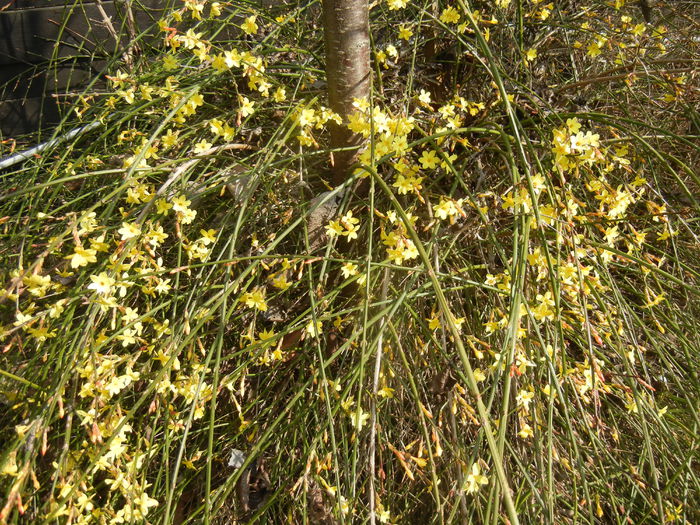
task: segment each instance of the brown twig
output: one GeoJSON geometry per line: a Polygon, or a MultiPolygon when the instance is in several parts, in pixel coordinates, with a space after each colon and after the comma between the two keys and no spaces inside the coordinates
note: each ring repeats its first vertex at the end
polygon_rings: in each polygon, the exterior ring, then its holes
{"type": "Polygon", "coordinates": [[[115,5],[119,4],[123,4],[124,9],[129,40],[124,56],[125,62],[133,63],[133,57],[135,52],[139,52],[139,50],[135,43],[137,32],[135,21],[131,5],[132,0],[123,0],[119,2],[115,2],[115,5]]]}
{"type": "Polygon", "coordinates": [[[656,73],[661,74],[679,73],[696,71],[696,68],[674,68],[670,69],[642,71],[638,70],[632,71],[628,73],[624,73],[613,75],[600,76],[587,79],[577,82],[559,87],[554,89],[554,93],[559,93],[591,84],[607,82],[624,79],[636,76],[649,76],[656,73]]]}

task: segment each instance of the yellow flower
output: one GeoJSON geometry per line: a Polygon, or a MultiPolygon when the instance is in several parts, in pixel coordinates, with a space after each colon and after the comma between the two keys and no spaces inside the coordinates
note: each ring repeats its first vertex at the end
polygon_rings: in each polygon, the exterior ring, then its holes
{"type": "Polygon", "coordinates": [[[30,312],[26,314],[22,312],[18,311],[15,316],[16,319],[13,324],[15,326],[20,326],[30,322],[31,320],[33,323],[33,318],[30,312]]]}
{"type": "Polygon", "coordinates": [[[607,39],[601,37],[597,41],[591,42],[587,49],[587,53],[590,57],[594,58],[601,54],[601,50],[604,44],[606,43],[607,39]]]}
{"type": "Polygon", "coordinates": [[[193,150],[195,154],[200,154],[205,152],[212,147],[211,143],[203,139],[194,146],[194,150],[193,150]]]}
{"type": "Polygon", "coordinates": [[[333,237],[344,234],[344,230],[339,221],[331,220],[326,227],[326,232],[329,237],[333,237]]]}
{"type": "Polygon", "coordinates": [[[467,493],[474,493],[479,490],[481,485],[485,485],[488,484],[488,477],[481,474],[481,469],[478,463],[474,463],[471,468],[469,473],[466,479],[466,489],[467,493]]]}
{"type": "Polygon", "coordinates": [[[428,320],[428,326],[430,330],[434,330],[438,329],[441,325],[440,321],[437,315],[432,315],[434,316],[426,320],[428,320]]]}
{"type": "Polygon", "coordinates": [[[140,511],[140,517],[145,518],[148,513],[150,508],[158,505],[158,501],[156,499],[149,497],[147,493],[142,492],[139,496],[132,501],[131,505],[140,511]]]}
{"type": "Polygon", "coordinates": [[[357,274],[357,268],[358,268],[356,264],[350,262],[346,262],[341,268],[341,271],[344,277],[348,278],[357,274]]]}
{"type": "Polygon", "coordinates": [[[399,32],[398,36],[400,40],[401,39],[408,41],[413,34],[413,31],[409,28],[402,24],[402,25],[399,26],[399,32]]]}
{"type": "Polygon", "coordinates": [[[200,232],[202,236],[201,241],[205,246],[215,242],[216,238],[217,230],[213,229],[206,230],[202,229],[200,232]]]}
{"type": "Polygon", "coordinates": [[[443,220],[454,217],[454,216],[458,215],[460,211],[458,206],[462,203],[458,201],[457,203],[450,199],[446,199],[442,198],[440,203],[432,207],[436,217],[443,220]]]}
{"type": "Polygon", "coordinates": [[[365,412],[358,405],[356,411],[350,413],[352,425],[359,431],[360,431],[371,415],[365,412]]]}
{"type": "Polygon", "coordinates": [[[363,97],[359,98],[354,98],[353,101],[352,105],[359,111],[364,113],[368,111],[370,106],[369,101],[366,97],[363,97]]]}
{"type": "Polygon", "coordinates": [[[440,20],[445,23],[457,23],[460,19],[460,15],[454,7],[450,6],[442,11],[440,16],[440,20]]]}
{"type": "Polygon", "coordinates": [[[223,122],[220,119],[216,118],[211,120],[209,124],[211,132],[217,137],[223,135],[224,130],[223,126],[223,122]]]}
{"type": "Polygon", "coordinates": [[[521,429],[518,433],[518,436],[524,439],[525,439],[529,438],[533,436],[533,431],[530,425],[526,423],[522,425],[521,429]]]}
{"type": "Polygon", "coordinates": [[[517,393],[516,400],[518,407],[522,408],[525,412],[529,412],[530,408],[530,404],[534,398],[534,392],[530,390],[522,389],[517,393]]]}
{"type": "Polygon", "coordinates": [[[322,321],[318,321],[318,320],[314,323],[311,319],[307,325],[306,325],[305,329],[308,334],[313,337],[317,336],[321,333],[322,327],[322,321]]]}
{"type": "Polygon", "coordinates": [[[175,56],[171,54],[166,54],[164,58],[163,59],[163,66],[166,71],[168,71],[175,70],[178,66],[178,62],[175,56]]]}
{"type": "Polygon", "coordinates": [[[525,54],[525,58],[526,62],[530,62],[534,61],[537,57],[537,53],[536,49],[532,48],[530,48],[525,54]]]}
{"type": "Polygon", "coordinates": [[[272,330],[263,330],[258,333],[258,339],[261,343],[262,342],[269,340],[275,337],[276,333],[272,330]]]}
{"type": "Polygon", "coordinates": [[[162,136],[161,141],[164,146],[168,148],[172,147],[176,144],[179,137],[179,131],[173,132],[173,129],[168,129],[165,135],[162,136]]]}
{"type": "Polygon", "coordinates": [[[115,282],[115,280],[107,275],[105,272],[101,272],[98,276],[92,275],[90,276],[92,283],[88,285],[88,289],[95,290],[97,293],[105,295],[110,295],[112,291],[112,288],[115,282]]]}
{"type": "Polygon", "coordinates": [[[191,203],[191,201],[187,200],[184,195],[180,195],[172,199],[172,206],[174,211],[183,213],[189,210],[189,206],[191,203]]]}
{"type": "Polygon", "coordinates": [[[366,138],[370,137],[371,131],[371,124],[369,120],[365,115],[360,112],[353,112],[348,118],[348,129],[352,132],[362,134],[366,138]]]}
{"type": "Polygon", "coordinates": [[[192,223],[197,214],[198,213],[194,210],[190,209],[186,209],[185,211],[181,212],[178,213],[178,218],[182,223],[183,224],[188,224],[192,223]]]}
{"type": "Polygon", "coordinates": [[[420,103],[428,107],[431,102],[431,96],[430,92],[426,91],[423,89],[421,89],[420,93],[418,98],[420,103]]]}
{"type": "Polygon", "coordinates": [[[27,332],[39,342],[44,342],[46,339],[51,338],[56,336],[56,330],[50,330],[42,324],[40,327],[27,327],[27,332]]]}
{"type": "Polygon", "coordinates": [[[272,283],[274,287],[283,291],[289,288],[291,284],[287,279],[286,274],[283,272],[272,278],[272,283]]]}
{"type": "Polygon", "coordinates": [[[617,225],[616,226],[610,227],[605,230],[605,239],[607,244],[614,247],[616,239],[619,237],[619,229],[617,225]]]}
{"type": "Polygon", "coordinates": [[[246,18],[244,23],[241,25],[241,29],[247,34],[250,35],[255,34],[258,30],[258,26],[256,22],[257,15],[253,15],[246,18]]]}
{"type": "Polygon", "coordinates": [[[286,100],[286,91],[284,87],[278,87],[274,93],[273,96],[273,100],[276,102],[282,102],[286,100]]]}
{"type": "Polygon", "coordinates": [[[344,516],[348,514],[350,510],[350,506],[349,503],[345,497],[341,496],[339,498],[340,509],[342,513],[344,516]]]}
{"type": "Polygon", "coordinates": [[[636,25],[635,26],[632,31],[633,35],[638,36],[642,35],[646,30],[646,28],[645,24],[641,23],[636,25]]]}
{"type": "Polygon", "coordinates": [[[76,246],[73,254],[66,257],[66,258],[71,260],[71,268],[78,268],[87,265],[88,263],[92,263],[96,262],[96,250],[91,248],[86,249],[81,247],[76,246]]]}
{"type": "Polygon", "coordinates": [[[448,156],[447,154],[445,159],[441,161],[440,165],[443,169],[448,170],[449,170],[451,165],[452,167],[454,163],[457,159],[458,158],[456,154],[449,154],[448,156]]]}
{"type": "Polygon", "coordinates": [[[249,100],[247,97],[240,97],[240,102],[241,106],[239,109],[240,114],[245,118],[246,117],[253,114],[255,110],[254,109],[254,102],[249,100]]]}
{"type": "Polygon", "coordinates": [[[51,286],[51,280],[50,276],[43,276],[37,273],[35,274],[25,275],[22,280],[27,287],[30,293],[35,296],[43,297],[51,286]]]}
{"type": "Polygon", "coordinates": [[[214,56],[212,60],[211,65],[217,73],[222,73],[228,70],[230,67],[224,55],[219,54],[214,56]]]}
{"type": "Polygon", "coordinates": [[[388,3],[389,10],[396,10],[401,9],[406,7],[408,0],[387,0],[387,5],[388,3]]]}
{"type": "Polygon", "coordinates": [[[203,105],[204,101],[203,95],[200,94],[200,93],[196,93],[189,99],[188,104],[189,104],[194,107],[198,107],[203,105]]]}
{"type": "Polygon", "coordinates": [[[422,154],[420,159],[419,159],[423,169],[433,169],[437,167],[439,160],[435,151],[431,150],[425,150],[422,154]]]}
{"type": "Polygon", "coordinates": [[[422,185],[423,177],[413,176],[406,176],[403,174],[398,174],[396,177],[396,181],[391,185],[397,188],[399,194],[416,193],[416,194],[422,189],[422,185]]]}
{"type": "Polygon", "coordinates": [[[533,317],[537,320],[549,319],[553,320],[555,316],[555,312],[553,308],[555,303],[552,297],[551,291],[547,291],[544,295],[539,294],[535,297],[539,303],[537,306],[532,309],[533,317]]]}
{"type": "Polygon", "coordinates": [[[389,387],[383,387],[383,388],[377,391],[377,395],[378,395],[383,398],[393,398],[394,396],[394,389],[389,387]]]}
{"type": "Polygon", "coordinates": [[[168,203],[165,199],[161,198],[156,201],[156,210],[158,214],[165,215],[173,206],[172,204],[168,203]]]}
{"type": "Polygon", "coordinates": [[[263,291],[260,288],[251,292],[244,293],[240,300],[247,306],[262,311],[266,311],[268,308],[263,291]]]}
{"type": "Polygon", "coordinates": [[[342,233],[342,235],[346,236],[349,240],[357,238],[357,234],[359,221],[360,220],[353,216],[352,210],[348,210],[346,214],[339,220],[340,224],[346,229],[342,233]]]}
{"type": "Polygon", "coordinates": [[[127,240],[136,237],[140,235],[141,231],[138,225],[134,224],[130,224],[125,222],[122,223],[122,228],[119,229],[118,232],[121,236],[121,240],[127,240]]]}

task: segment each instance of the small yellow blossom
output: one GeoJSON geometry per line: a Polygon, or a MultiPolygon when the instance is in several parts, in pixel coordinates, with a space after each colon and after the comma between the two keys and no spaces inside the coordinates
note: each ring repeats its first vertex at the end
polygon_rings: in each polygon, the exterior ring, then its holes
{"type": "Polygon", "coordinates": [[[92,283],[88,285],[88,289],[95,290],[97,293],[105,295],[110,295],[115,284],[115,280],[109,276],[104,272],[102,272],[98,275],[92,275],[90,276],[92,283]]]}
{"type": "Polygon", "coordinates": [[[525,423],[521,426],[521,428],[519,432],[518,431],[518,436],[524,439],[530,438],[534,435],[533,432],[532,428],[529,424],[525,423]]]}
{"type": "Polygon", "coordinates": [[[458,23],[460,19],[460,15],[454,7],[450,6],[442,11],[440,16],[440,20],[445,23],[458,23]]]}
{"type": "Polygon", "coordinates": [[[200,154],[205,152],[211,148],[212,144],[204,139],[197,143],[196,143],[193,150],[195,154],[200,154]]]}
{"type": "Polygon", "coordinates": [[[273,95],[273,100],[276,102],[282,102],[286,100],[286,92],[284,87],[278,87],[275,91],[273,95]]]}
{"type": "Polygon", "coordinates": [[[166,54],[163,59],[163,66],[166,71],[171,71],[177,69],[179,64],[178,63],[177,59],[174,55],[170,54],[166,54]]]}
{"type": "Polygon", "coordinates": [[[161,137],[161,141],[164,146],[168,148],[172,147],[176,144],[179,137],[179,131],[174,132],[172,129],[168,129],[165,134],[161,137]]]}
{"type": "Polygon", "coordinates": [[[476,461],[472,466],[468,475],[467,476],[465,481],[466,485],[466,493],[474,493],[478,491],[482,485],[488,484],[488,477],[482,474],[480,465],[476,461]]]}
{"type": "Polygon", "coordinates": [[[322,321],[318,320],[314,323],[312,319],[306,326],[305,330],[310,336],[315,337],[321,334],[322,328],[322,321]]]}
{"type": "Polygon", "coordinates": [[[217,230],[213,229],[205,230],[203,228],[200,232],[202,236],[200,241],[206,246],[216,241],[217,230]]]}
{"type": "Polygon", "coordinates": [[[241,300],[246,306],[262,311],[266,311],[268,308],[263,291],[261,289],[257,289],[251,292],[247,292],[242,295],[241,300]]]}
{"type": "Polygon", "coordinates": [[[420,93],[418,98],[420,103],[427,106],[431,103],[431,96],[430,92],[426,91],[423,89],[421,89],[420,93]]]}
{"type": "Polygon", "coordinates": [[[339,221],[335,220],[331,220],[326,227],[326,232],[329,237],[333,237],[344,234],[344,229],[341,225],[339,221]]]}
{"type": "Polygon", "coordinates": [[[396,10],[404,8],[407,6],[408,0],[387,0],[387,5],[388,3],[389,10],[396,10]]]}
{"type": "Polygon", "coordinates": [[[370,414],[364,411],[358,406],[356,410],[350,413],[352,425],[359,431],[361,430],[369,418],[370,414]]]}
{"type": "Polygon", "coordinates": [[[347,262],[341,267],[341,271],[344,277],[348,278],[352,276],[357,275],[358,271],[357,270],[357,265],[351,262],[347,262]]]}
{"type": "Polygon", "coordinates": [[[75,269],[87,265],[88,263],[92,263],[96,262],[96,250],[91,248],[84,248],[76,246],[74,250],[74,253],[66,257],[66,258],[71,260],[71,267],[75,269]]]}
{"type": "Polygon", "coordinates": [[[141,234],[140,227],[136,224],[132,224],[124,222],[123,221],[122,226],[118,231],[121,237],[122,241],[137,237],[141,234]]]}
{"type": "Polygon", "coordinates": [[[247,97],[240,97],[240,105],[239,112],[244,118],[249,116],[253,114],[255,110],[254,107],[254,102],[249,100],[247,97]]]}
{"type": "Polygon", "coordinates": [[[161,198],[156,201],[156,211],[157,213],[162,215],[166,215],[169,210],[174,206],[168,202],[165,199],[161,198]]]}
{"type": "Polygon", "coordinates": [[[272,278],[272,284],[274,287],[283,291],[289,288],[291,284],[287,279],[286,274],[283,272],[272,278]]]}
{"type": "Polygon", "coordinates": [[[433,169],[437,167],[439,160],[435,151],[431,150],[424,150],[419,160],[424,170],[425,169],[433,169]]]}
{"type": "Polygon", "coordinates": [[[256,22],[257,16],[253,15],[246,18],[244,22],[241,26],[241,28],[246,34],[250,35],[255,34],[258,30],[258,26],[256,22]]]}
{"type": "Polygon", "coordinates": [[[184,213],[188,211],[191,201],[187,200],[184,195],[179,195],[172,199],[172,208],[177,212],[184,213]]]}

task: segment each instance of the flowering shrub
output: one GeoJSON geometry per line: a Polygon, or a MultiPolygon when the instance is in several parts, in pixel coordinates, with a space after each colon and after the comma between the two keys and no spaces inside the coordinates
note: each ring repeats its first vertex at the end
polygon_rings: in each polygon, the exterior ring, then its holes
{"type": "Polygon", "coordinates": [[[380,1],[372,5],[375,77],[371,98],[358,100],[347,121],[323,105],[318,50],[322,41],[314,4],[253,11],[249,3],[185,0],[157,21],[162,48],[130,69],[118,62],[107,72],[108,90],[81,94],[71,107],[73,123],[101,122],[101,128],[3,174],[0,221],[4,232],[0,367],[2,523],[142,523],[221,522],[265,516],[270,522],[337,519],[391,523],[513,520],[558,522],[693,521],[699,489],[691,460],[697,445],[697,226],[697,136],[678,115],[697,104],[697,43],[690,38],[692,21],[668,10],[674,29],[643,23],[633,5],[587,1],[570,8],[542,2],[380,1]],[[326,177],[328,123],[344,125],[367,140],[345,185],[331,187],[326,177]],[[244,454],[238,467],[228,465],[233,449],[244,454]],[[317,230],[312,225],[320,209],[330,210],[317,230]]]}

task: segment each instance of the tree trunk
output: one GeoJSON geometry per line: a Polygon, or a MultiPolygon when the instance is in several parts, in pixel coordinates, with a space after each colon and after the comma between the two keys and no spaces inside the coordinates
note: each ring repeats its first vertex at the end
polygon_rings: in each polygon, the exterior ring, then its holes
{"type": "MultiPolygon", "coordinates": [[[[367,0],[323,0],[323,17],[326,55],[326,68],[329,102],[330,108],[343,118],[343,125],[330,124],[331,140],[331,148],[339,148],[358,147],[362,142],[362,137],[349,131],[347,127],[347,118],[354,110],[352,103],[354,98],[369,97],[370,72],[369,8],[367,0]]],[[[349,168],[356,158],[356,150],[334,152],[332,158],[333,183],[337,185],[343,182],[349,174],[349,168]]]]}

